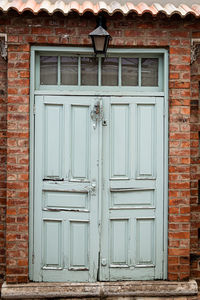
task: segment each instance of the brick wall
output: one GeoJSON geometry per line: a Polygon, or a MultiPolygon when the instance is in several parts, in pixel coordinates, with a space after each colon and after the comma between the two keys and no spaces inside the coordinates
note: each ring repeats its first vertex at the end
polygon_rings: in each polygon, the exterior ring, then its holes
{"type": "MultiPolygon", "coordinates": [[[[191,276],[197,279],[198,283],[200,283],[200,196],[198,196],[198,182],[200,179],[200,154],[199,143],[200,121],[200,97],[199,93],[200,85],[200,55],[191,67],[191,276]]],[[[192,34],[193,38],[200,38],[200,31],[192,34]]]]}
{"type": "Polygon", "coordinates": [[[6,133],[7,127],[6,129],[7,109],[7,65],[4,59],[0,57],[0,71],[1,69],[0,76],[0,286],[4,279],[5,273],[5,234],[6,204],[6,151],[6,133]]]}
{"type": "MultiPolygon", "coordinates": [[[[29,139],[29,72],[30,44],[44,45],[89,46],[88,33],[94,29],[96,23],[93,15],[88,13],[83,16],[79,16],[75,13],[65,17],[58,13],[51,17],[44,13],[34,16],[30,13],[25,13],[20,16],[14,12],[9,12],[8,16],[2,16],[1,24],[5,24],[0,30],[8,32],[8,79],[7,148],[7,231],[6,235],[7,249],[7,263],[6,278],[9,283],[28,281],[28,206],[29,139]]],[[[191,31],[200,26],[200,21],[190,17],[182,19],[177,15],[169,19],[162,14],[156,19],[146,13],[142,18],[130,13],[126,18],[120,14],[116,14],[112,17],[106,16],[108,29],[113,38],[111,43],[113,47],[164,47],[169,49],[169,183],[169,222],[168,279],[173,280],[184,280],[189,278],[190,272],[189,258],[190,254],[190,149],[192,141],[190,137],[190,45],[191,31]]]]}

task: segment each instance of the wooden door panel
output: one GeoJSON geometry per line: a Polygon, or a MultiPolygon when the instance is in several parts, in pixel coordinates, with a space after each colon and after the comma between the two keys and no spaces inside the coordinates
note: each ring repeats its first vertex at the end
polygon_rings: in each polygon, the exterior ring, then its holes
{"type": "Polygon", "coordinates": [[[136,280],[162,278],[162,259],[163,239],[162,235],[163,225],[163,112],[163,99],[152,97],[147,98],[133,97],[112,97],[104,100],[105,119],[109,119],[108,126],[103,128],[103,173],[102,220],[100,278],[102,280],[128,280],[132,279],[136,280]],[[111,166],[109,171],[107,166],[111,166]]]}
{"type": "Polygon", "coordinates": [[[62,230],[63,232],[62,220],[52,219],[43,219],[43,237],[42,241],[43,257],[43,267],[44,269],[53,268],[58,269],[63,268],[63,237],[62,230]]]}
{"type": "Polygon", "coordinates": [[[58,192],[52,191],[44,191],[43,194],[43,209],[50,210],[61,210],[59,209],[66,210],[75,210],[73,209],[80,210],[78,211],[85,210],[84,211],[89,209],[89,198],[90,198],[87,192],[83,193],[79,192],[57,191],[58,192]]]}
{"type": "Polygon", "coordinates": [[[89,270],[89,242],[91,243],[89,236],[89,221],[85,221],[81,220],[80,221],[76,220],[77,221],[70,220],[69,233],[70,231],[70,239],[69,264],[69,268],[72,270],[81,270],[79,269],[89,270]]]}
{"type": "Polygon", "coordinates": [[[129,138],[129,128],[130,126],[129,121],[130,109],[129,104],[124,104],[118,103],[120,104],[115,104],[111,105],[110,118],[110,128],[111,132],[110,139],[110,146],[111,168],[111,178],[129,178],[130,174],[130,168],[129,159],[130,155],[129,138]]]}
{"type": "Polygon", "coordinates": [[[64,139],[63,134],[63,128],[64,122],[63,118],[64,110],[63,105],[59,104],[60,105],[52,104],[44,104],[44,116],[43,120],[44,124],[43,127],[44,132],[43,136],[44,138],[43,142],[44,148],[43,152],[44,170],[44,177],[47,178],[55,177],[56,178],[62,178],[62,173],[63,151],[63,143],[64,139]]]}
{"type": "Polygon", "coordinates": [[[119,266],[123,265],[124,266],[128,266],[128,254],[129,244],[129,219],[124,218],[126,219],[111,219],[110,222],[110,264],[115,266],[119,266]]]}
{"type": "Polygon", "coordinates": [[[150,207],[154,206],[155,200],[155,194],[154,189],[147,188],[143,190],[140,188],[133,190],[127,188],[126,190],[121,191],[117,191],[117,189],[114,191],[111,190],[110,199],[110,208],[114,208],[118,209],[127,208],[127,207],[132,208],[140,206],[146,206],[150,207]]]}
{"type": "Polygon", "coordinates": [[[154,266],[155,268],[155,247],[156,249],[155,240],[155,218],[136,218],[136,265],[139,266],[154,266]]]}
{"type": "Polygon", "coordinates": [[[98,181],[98,129],[93,128],[90,114],[95,102],[93,97],[38,96],[37,95],[36,100],[35,131],[35,192],[34,215],[35,220],[34,225],[34,250],[37,261],[34,265],[34,280],[39,281],[97,281],[99,243],[98,234],[98,192],[96,185],[98,181]]]}
{"type": "Polygon", "coordinates": [[[90,106],[71,105],[71,133],[70,131],[71,138],[71,179],[82,179],[89,180],[89,170],[90,164],[89,166],[90,152],[90,116],[89,112],[90,106]]]}
{"type": "Polygon", "coordinates": [[[155,177],[156,163],[155,154],[156,146],[155,134],[156,122],[155,113],[156,107],[155,109],[155,104],[137,104],[136,114],[137,114],[137,156],[136,161],[137,159],[137,177],[155,177]]]}

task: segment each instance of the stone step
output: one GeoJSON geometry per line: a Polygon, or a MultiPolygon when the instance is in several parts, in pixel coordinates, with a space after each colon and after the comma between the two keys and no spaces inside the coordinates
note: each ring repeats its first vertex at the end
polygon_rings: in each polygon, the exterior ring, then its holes
{"type": "Polygon", "coordinates": [[[28,299],[26,300],[35,299],[80,299],[95,300],[99,299],[114,300],[136,300],[149,299],[154,300],[163,299],[195,300],[197,299],[198,289],[197,284],[195,280],[192,280],[183,282],[165,281],[131,281],[109,282],[83,283],[73,283],[65,282],[53,283],[49,282],[20,284],[9,284],[3,283],[1,291],[1,295],[2,299],[28,299]]]}

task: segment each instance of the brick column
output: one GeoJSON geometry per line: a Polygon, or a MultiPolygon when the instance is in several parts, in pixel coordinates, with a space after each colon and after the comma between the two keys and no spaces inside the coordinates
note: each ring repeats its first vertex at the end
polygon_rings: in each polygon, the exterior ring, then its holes
{"type": "Polygon", "coordinates": [[[7,64],[5,60],[0,56],[0,71],[1,69],[0,76],[0,286],[4,279],[5,273],[5,265],[6,267],[5,260],[6,260],[5,253],[6,251],[5,238],[6,232],[5,234],[6,221],[5,223],[6,215],[6,161],[7,157],[6,144],[6,136],[7,126],[6,122],[7,114],[7,64]]]}
{"type": "Polygon", "coordinates": [[[190,255],[190,38],[190,32],[181,30],[179,31],[171,31],[170,36],[169,65],[169,153],[169,227],[168,272],[168,278],[171,280],[188,280],[190,273],[189,257],[190,255]]]}
{"type": "Polygon", "coordinates": [[[8,90],[7,137],[7,216],[6,220],[7,226],[6,239],[7,257],[6,266],[7,264],[6,279],[8,283],[17,282],[28,282],[28,215],[29,203],[28,198],[29,194],[28,190],[29,184],[28,180],[29,178],[29,54],[30,48],[28,44],[19,44],[17,45],[9,45],[8,50],[8,90]]]}

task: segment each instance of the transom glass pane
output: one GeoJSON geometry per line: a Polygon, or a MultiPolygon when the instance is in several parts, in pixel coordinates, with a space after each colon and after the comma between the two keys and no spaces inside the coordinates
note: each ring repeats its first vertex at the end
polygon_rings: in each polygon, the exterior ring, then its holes
{"type": "Polygon", "coordinates": [[[98,85],[98,61],[96,58],[92,57],[82,57],[81,60],[81,85],[90,85],[95,86],[93,85],[98,85]]]}
{"type": "Polygon", "coordinates": [[[61,84],[64,85],[77,85],[78,83],[78,59],[77,57],[73,57],[63,56],[60,61],[61,65],[61,84]]]}
{"type": "Polygon", "coordinates": [[[142,58],[141,65],[141,85],[144,86],[158,86],[158,58],[142,58]]]}
{"type": "Polygon", "coordinates": [[[58,57],[56,56],[40,56],[40,84],[43,85],[56,85],[57,83],[57,77],[58,61],[58,57]]]}
{"type": "Polygon", "coordinates": [[[121,59],[122,69],[122,85],[125,86],[137,86],[138,84],[138,65],[139,59],[137,58],[123,58],[121,59]]]}
{"type": "Polygon", "coordinates": [[[108,57],[104,59],[102,59],[102,67],[101,78],[101,82],[103,86],[117,86],[118,84],[118,63],[119,59],[115,57],[108,57]]]}

